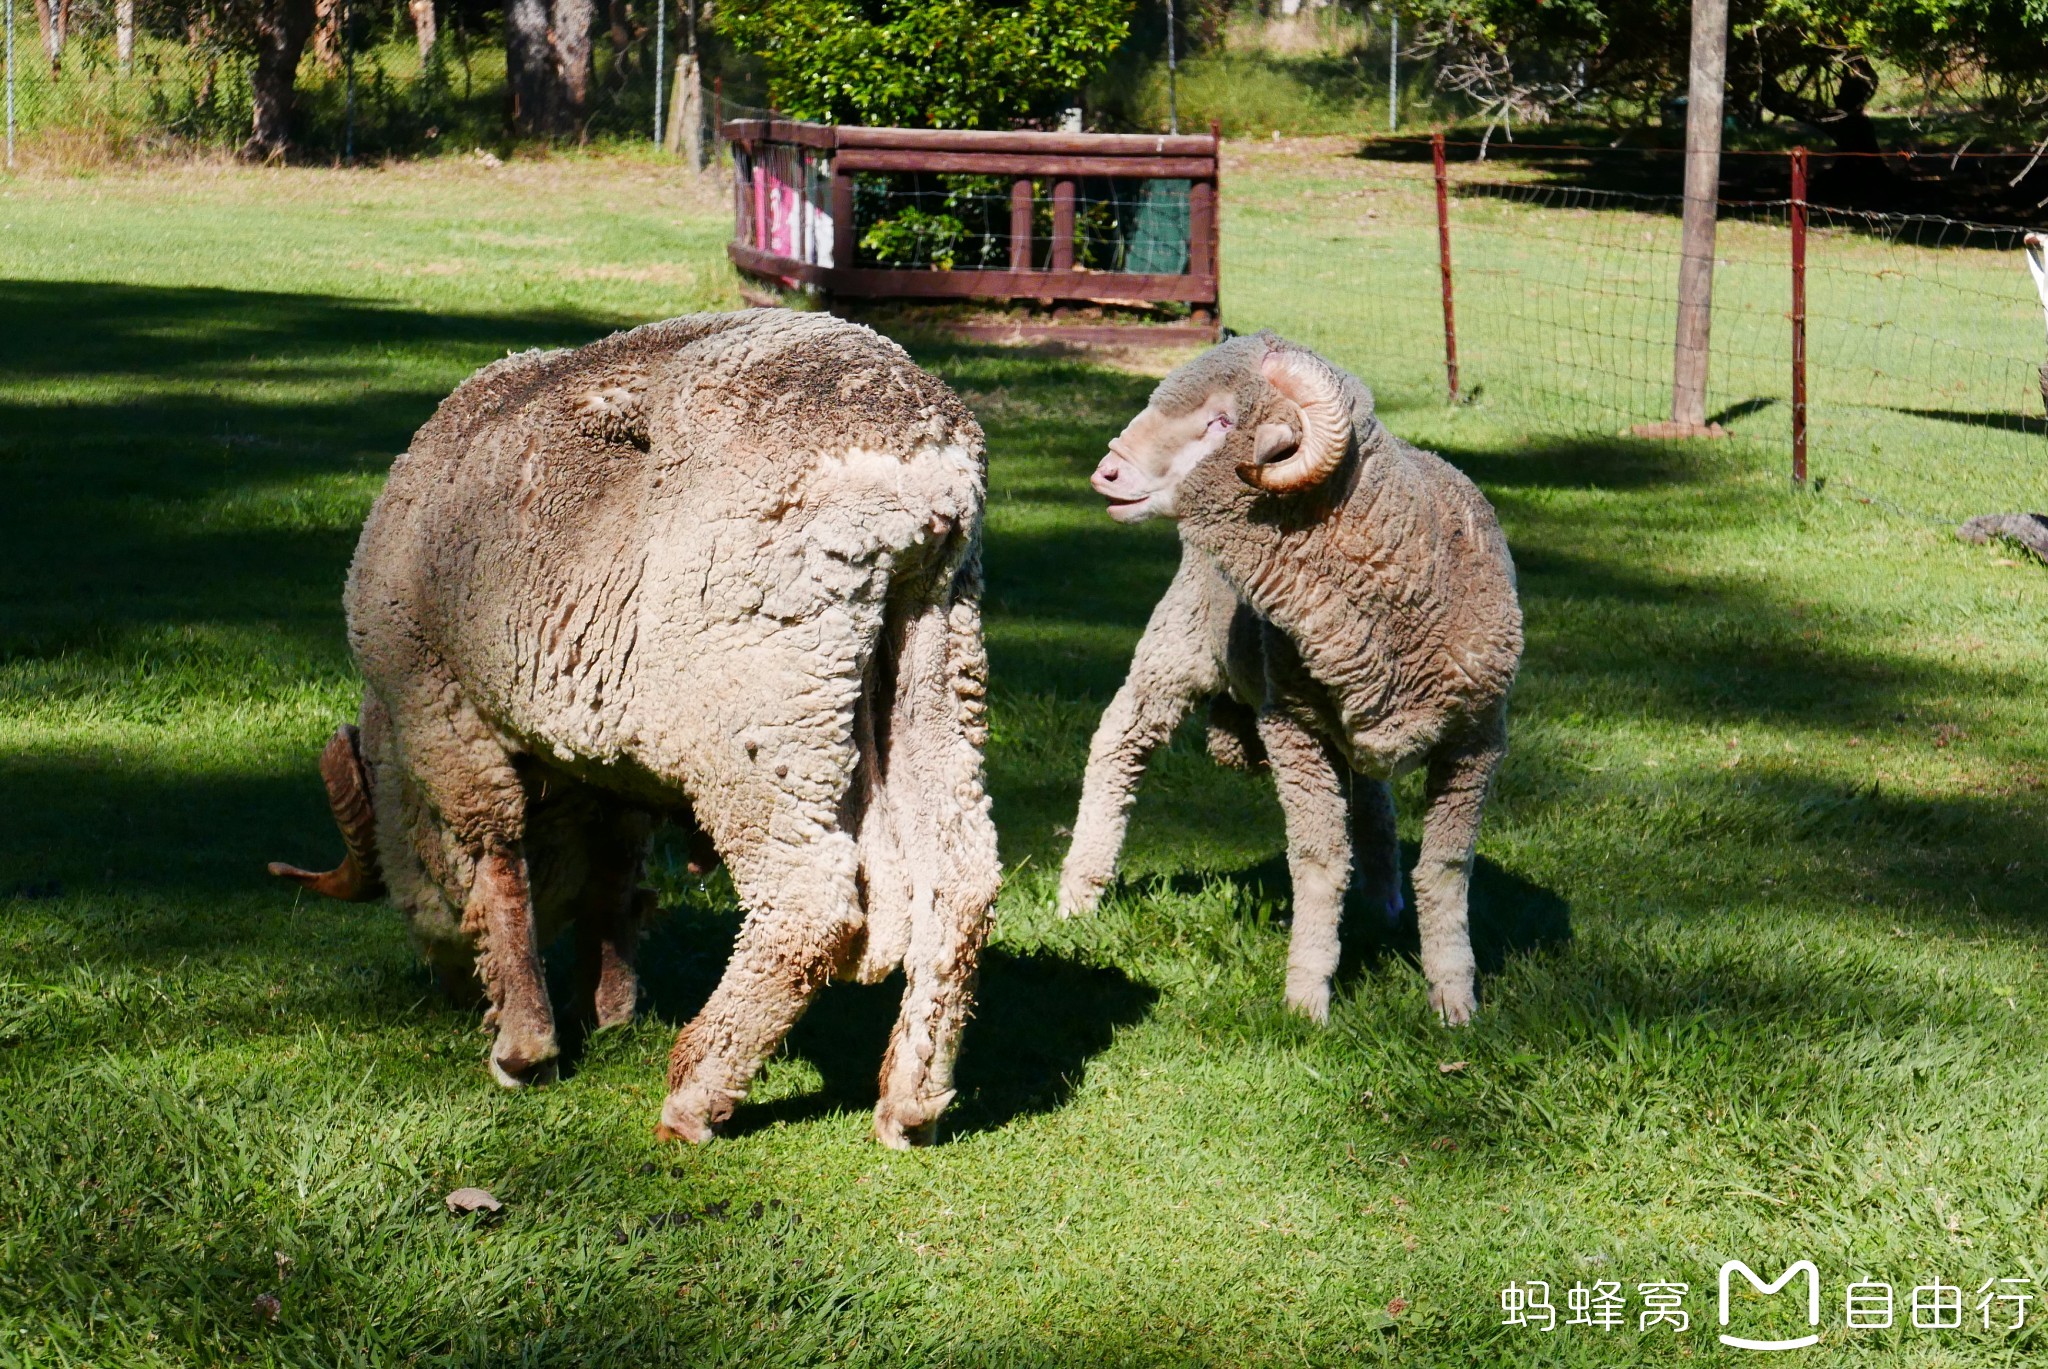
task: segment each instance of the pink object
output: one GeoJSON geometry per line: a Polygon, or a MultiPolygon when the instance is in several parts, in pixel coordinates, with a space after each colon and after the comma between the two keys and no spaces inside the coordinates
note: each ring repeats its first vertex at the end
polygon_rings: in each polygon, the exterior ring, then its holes
{"type": "Polygon", "coordinates": [[[757,160],[752,169],[753,213],[753,228],[754,246],[761,248],[767,247],[769,240],[767,204],[767,175],[765,167],[757,160]]]}
{"type": "Polygon", "coordinates": [[[779,256],[790,258],[798,256],[800,212],[800,195],[797,187],[787,183],[770,170],[765,172],[765,190],[768,201],[768,250],[779,256]]]}

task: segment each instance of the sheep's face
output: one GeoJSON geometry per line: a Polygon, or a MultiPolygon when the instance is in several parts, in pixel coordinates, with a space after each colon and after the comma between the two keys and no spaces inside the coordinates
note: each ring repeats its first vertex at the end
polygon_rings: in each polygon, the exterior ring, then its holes
{"type": "Polygon", "coordinates": [[[1154,405],[1141,412],[1109,446],[1109,450],[1090,480],[1094,489],[1108,499],[1111,518],[1132,524],[1153,517],[1178,517],[1177,494],[1183,479],[1206,459],[1234,446],[1233,463],[1255,489],[1267,487],[1248,473],[1294,454],[1299,442],[1299,413],[1292,401],[1270,386],[1260,385],[1248,401],[1238,390],[1219,389],[1185,412],[1169,415],[1154,405]]]}
{"type": "Polygon", "coordinates": [[[1171,416],[1148,406],[1113,440],[1090,480],[1092,487],[1109,501],[1108,514],[1118,522],[1134,523],[1155,517],[1177,517],[1176,496],[1181,482],[1197,465],[1223,448],[1239,421],[1239,404],[1234,391],[1218,390],[1188,411],[1171,416]]]}

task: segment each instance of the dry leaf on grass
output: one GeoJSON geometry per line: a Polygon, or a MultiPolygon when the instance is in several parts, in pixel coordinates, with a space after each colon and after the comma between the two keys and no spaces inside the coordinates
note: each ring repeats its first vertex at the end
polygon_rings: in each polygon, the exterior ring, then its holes
{"type": "Polygon", "coordinates": [[[1458,1060],[1460,1061],[1444,1062],[1439,1064],[1438,1068],[1440,1073],[1445,1074],[1460,1073],[1468,1067],[1468,1061],[1458,1060]]]}
{"type": "Polygon", "coordinates": [[[461,1214],[482,1211],[494,1214],[501,1211],[503,1205],[488,1191],[473,1187],[463,1187],[446,1194],[444,1201],[450,1213],[461,1214]]]}

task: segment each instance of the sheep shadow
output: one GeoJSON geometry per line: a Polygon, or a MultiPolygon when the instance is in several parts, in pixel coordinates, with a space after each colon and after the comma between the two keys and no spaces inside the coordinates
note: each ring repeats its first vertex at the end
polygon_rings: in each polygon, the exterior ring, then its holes
{"type": "MultiPolygon", "coordinates": [[[[1475,858],[1468,904],[1473,949],[1481,974],[1501,973],[1510,959],[1561,948],[1573,939],[1569,903],[1554,891],[1518,875],[1482,855],[1475,858]]],[[[1341,990],[1396,958],[1420,969],[1420,945],[1411,872],[1420,852],[1416,844],[1403,841],[1401,858],[1404,910],[1392,920],[1382,910],[1368,907],[1354,894],[1346,899],[1337,985],[1341,990]]],[[[1277,855],[1250,867],[1223,875],[1180,875],[1170,882],[1177,892],[1194,892],[1216,878],[1227,878],[1244,887],[1250,896],[1243,906],[1250,910],[1281,908],[1281,922],[1291,921],[1291,885],[1284,855],[1277,855]]]]}
{"type": "MultiPolygon", "coordinates": [[[[1020,1117],[1057,1110],[1071,1098],[1092,1059],[1110,1046],[1119,1030],[1142,1022],[1158,998],[1158,990],[1113,967],[1082,962],[1043,951],[1019,952],[992,947],[983,952],[974,1010],[964,1036],[956,1077],[958,1095],[941,1125],[942,1134],[955,1137],[998,1130],[1020,1117]]],[[[735,1136],[846,1112],[869,1113],[877,1102],[880,1068],[905,990],[900,971],[877,984],[833,983],[823,987],[782,1046],[782,1054],[808,1062],[820,1075],[820,1086],[799,1095],[740,1105],[725,1132],[735,1136]]],[[[642,953],[643,1010],[678,1026],[696,1015],[723,972],[739,925],[732,911],[686,907],[669,914],[652,932],[642,953]]],[[[573,1067],[576,1041],[565,1039],[565,1060],[573,1067]]]]}

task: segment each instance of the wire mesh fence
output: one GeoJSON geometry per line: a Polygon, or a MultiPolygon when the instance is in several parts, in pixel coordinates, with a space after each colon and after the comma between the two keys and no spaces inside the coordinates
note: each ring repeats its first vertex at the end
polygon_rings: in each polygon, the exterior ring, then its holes
{"type": "MultiPolygon", "coordinates": [[[[1934,215],[1854,210],[1808,205],[1805,312],[1808,468],[1814,482],[1930,520],[1953,521],[1987,510],[2048,507],[2048,433],[2043,394],[2044,316],[2021,249],[2023,230],[1934,215]]],[[[1533,438],[1633,440],[1632,429],[1669,418],[1680,250],[1679,196],[1554,184],[1499,166],[1467,162],[1447,168],[1447,220],[1460,400],[1509,416],[1533,438]]],[[[1328,352],[1369,379],[1386,408],[1443,405],[1447,392],[1443,267],[1431,167],[1420,160],[1383,162],[1277,206],[1225,198],[1226,317],[1234,327],[1272,326],[1328,352]]],[[[1790,477],[1793,434],[1792,203],[1789,199],[1722,200],[1715,251],[1709,417],[1748,460],[1790,477]]]]}

